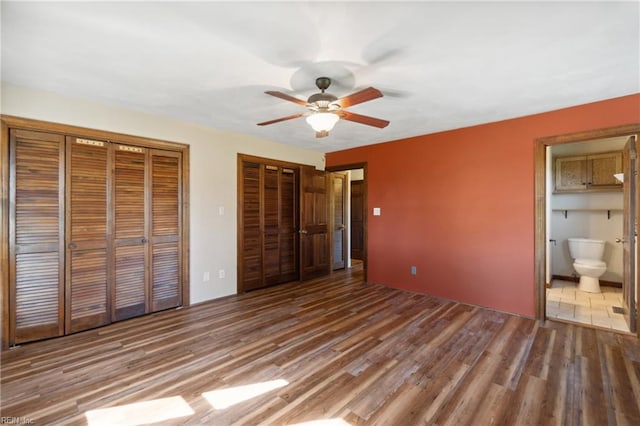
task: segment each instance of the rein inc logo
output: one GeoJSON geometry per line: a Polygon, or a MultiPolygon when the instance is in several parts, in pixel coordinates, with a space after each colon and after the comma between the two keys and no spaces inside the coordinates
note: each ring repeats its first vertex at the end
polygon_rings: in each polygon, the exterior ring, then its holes
{"type": "Polygon", "coordinates": [[[11,425],[24,425],[35,424],[35,420],[31,418],[25,417],[19,417],[3,416],[1,417],[0,418],[0,425],[10,424],[11,425]]]}

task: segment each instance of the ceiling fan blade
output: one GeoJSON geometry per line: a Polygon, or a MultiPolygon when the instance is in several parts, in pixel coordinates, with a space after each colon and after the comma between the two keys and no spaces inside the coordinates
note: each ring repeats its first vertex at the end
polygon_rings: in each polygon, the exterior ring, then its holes
{"type": "Polygon", "coordinates": [[[336,101],[342,108],[346,108],[350,106],[358,104],[374,99],[384,96],[379,90],[372,87],[370,87],[351,94],[341,98],[336,101]]]}
{"type": "Polygon", "coordinates": [[[389,121],[376,118],[353,113],[347,111],[343,111],[342,115],[342,119],[380,128],[384,128],[390,123],[389,121]]]}
{"type": "Polygon", "coordinates": [[[307,102],[303,100],[294,97],[278,91],[266,91],[265,93],[281,99],[289,101],[295,103],[299,105],[306,106],[307,102]]]}
{"type": "Polygon", "coordinates": [[[264,122],[258,123],[257,124],[257,125],[262,126],[272,124],[283,121],[294,119],[300,117],[304,115],[304,113],[298,113],[300,114],[295,114],[293,115],[280,118],[264,122]]]}

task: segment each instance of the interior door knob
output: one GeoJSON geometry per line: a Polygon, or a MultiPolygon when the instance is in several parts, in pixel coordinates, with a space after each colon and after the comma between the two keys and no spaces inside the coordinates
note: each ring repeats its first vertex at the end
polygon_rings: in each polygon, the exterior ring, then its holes
{"type": "Polygon", "coordinates": [[[615,242],[618,243],[622,243],[626,242],[626,239],[622,238],[616,238],[615,242]]]}
{"type": "Polygon", "coordinates": [[[302,229],[298,232],[301,234],[306,234],[308,233],[307,230],[302,229]]]}

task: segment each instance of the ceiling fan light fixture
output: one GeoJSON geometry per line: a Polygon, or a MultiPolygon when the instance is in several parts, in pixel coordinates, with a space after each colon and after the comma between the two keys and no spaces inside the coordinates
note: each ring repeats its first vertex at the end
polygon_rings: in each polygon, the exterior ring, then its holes
{"type": "Polygon", "coordinates": [[[331,131],[337,122],[340,118],[338,115],[332,112],[316,112],[309,115],[306,119],[307,123],[317,132],[326,132],[331,131]]]}

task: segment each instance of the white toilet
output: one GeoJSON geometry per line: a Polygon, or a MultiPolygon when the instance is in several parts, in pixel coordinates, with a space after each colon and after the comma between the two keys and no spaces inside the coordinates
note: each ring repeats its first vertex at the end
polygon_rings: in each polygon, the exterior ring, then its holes
{"type": "Polygon", "coordinates": [[[605,245],[605,241],[585,238],[569,238],[568,243],[571,256],[574,260],[573,267],[580,277],[578,288],[579,290],[592,293],[600,293],[599,277],[604,274],[607,268],[606,262],[602,261],[605,245]]]}

